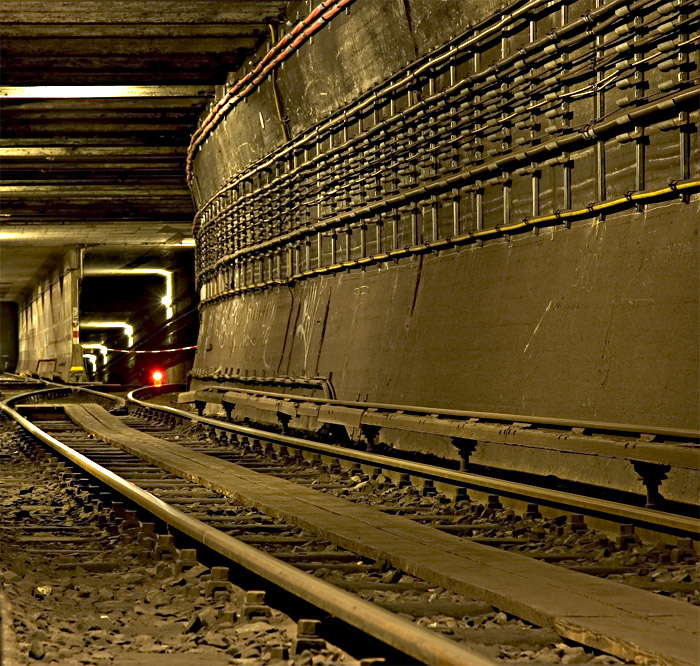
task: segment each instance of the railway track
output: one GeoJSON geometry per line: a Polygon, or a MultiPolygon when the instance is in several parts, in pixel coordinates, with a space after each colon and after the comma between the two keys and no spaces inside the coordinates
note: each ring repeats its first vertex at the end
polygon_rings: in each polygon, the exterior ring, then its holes
{"type": "Polygon", "coordinates": [[[680,537],[675,543],[645,542],[636,534],[634,524],[621,522],[615,537],[588,527],[583,514],[563,514],[549,519],[543,516],[537,503],[529,503],[523,516],[502,505],[499,495],[491,494],[484,503],[471,502],[465,488],[460,488],[454,497],[439,492],[431,480],[419,487],[412,483],[408,471],[396,481],[376,467],[365,471],[361,465],[342,467],[338,459],[323,459],[319,453],[304,459],[299,449],[266,447],[256,438],[218,435],[177,423],[173,418],[162,419],[130,416],[123,419],[130,427],[250,469],[288,479],[319,491],[368,505],[389,515],[404,515],[415,521],[478,543],[514,551],[576,571],[620,581],[642,589],[700,604],[700,584],[696,558],[691,537],[680,537]]]}
{"type": "MultiPolygon", "coordinates": [[[[101,466],[120,476],[122,484],[131,486],[132,500],[157,499],[171,510],[207,527],[203,541],[212,544],[210,529],[265,552],[313,579],[372,602],[373,607],[392,612],[412,627],[430,627],[429,633],[454,646],[467,642],[481,645],[482,657],[463,651],[454,663],[477,663],[479,659],[581,663],[588,661],[615,663],[616,659],[561,638],[572,633],[550,626],[538,627],[519,618],[510,605],[505,612],[489,599],[468,596],[446,584],[443,588],[428,576],[423,579],[388,557],[371,558],[366,552],[340,547],[335,534],[319,536],[319,531],[284,512],[262,511],[259,502],[251,505],[198,479],[196,474],[183,475],[141,455],[109,443],[116,431],[101,441],[64,418],[54,418],[38,400],[48,397],[53,403],[66,389],[36,394],[33,412],[49,443],[74,450],[74,462],[90,459],[89,467],[101,466]],[[147,498],[133,493],[134,483],[147,498]]],[[[492,496],[485,505],[469,501],[462,491],[451,499],[437,492],[432,482],[417,490],[411,483],[394,483],[375,466],[367,471],[366,461],[330,460],[325,450],[323,459],[318,449],[305,461],[288,443],[274,443],[276,435],[248,428],[231,436],[237,426],[133,401],[136,406],[119,421],[124,428],[140,430],[145,438],[153,437],[225,465],[236,465],[255,474],[271,474],[313,492],[335,495],[337,500],[369,505],[376,514],[400,518],[478,546],[487,545],[527,553],[540,562],[557,562],[572,569],[623,579],[649,592],[684,600],[689,607],[697,598],[697,579],[692,547],[685,536],[672,548],[659,544],[645,547],[628,527],[614,542],[588,529],[578,513],[567,521],[543,519],[533,501],[526,516],[518,516],[492,496]]],[[[400,649],[423,663],[451,663],[441,656],[413,653],[405,644],[400,649]]],[[[630,646],[611,645],[607,653],[630,659],[630,646]]],[[[684,663],[682,659],[660,653],[658,663],[684,663]]],[[[82,404],[65,410],[79,421],[82,404]]],[[[100,480],[114,487],[121,485],[107,474],[100,480]]],[[[395,472],[396,460],[387,465],[395,472]]]]}
{"type": "MultiPolygon", "coordinates": [[[[0,459],[2,463],[0,511],[0,577],[4,591],[0,605],[3,639],[0,649],[0,663],[11,666],[37,661],[64,664],[127,664],[162,663],[159,656],[167,654],[167,663],[182,666],[229,663],[228,656],[255,659],[263,655],[285,657],[291,650],[300,656],[313,636],[303,637],[304,622],[299,623],[301,635],[294,620],[266,605],[263,590],[246,591],[228,582],[225,568],[202,566],[192,549],[175,550],[172,535],[156,535],[155,524],[136,520],[110,493],[98,492],[92,482],[71,472],[69,467],[6,419],[0,421],[0,459]],[[237,635],[230,629],[234,626],[236,606],[244,619],[238,627],[250,629],[237,635]]],[[[357,664],[355,659],[315,638],[318,651],[332,663],[357,664]]]]}

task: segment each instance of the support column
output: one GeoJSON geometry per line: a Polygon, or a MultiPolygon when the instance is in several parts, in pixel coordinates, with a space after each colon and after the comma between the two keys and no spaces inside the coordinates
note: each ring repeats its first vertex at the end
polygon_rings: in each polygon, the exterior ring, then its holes
{"type": "Polygon", "coordinates": [[[78,248],[70,251],[66,259],[66,277],[69,281],[69,287],[66,294],[70,300],[71,325],[72,329],[71,348],[71,365],[68,379],[72,382],[87,382],[83,361],[83,349],[80,343],[80,331],[79,327],[80,311],[79,297],[80,281],[82,274],[82,249],[78,248]]]}

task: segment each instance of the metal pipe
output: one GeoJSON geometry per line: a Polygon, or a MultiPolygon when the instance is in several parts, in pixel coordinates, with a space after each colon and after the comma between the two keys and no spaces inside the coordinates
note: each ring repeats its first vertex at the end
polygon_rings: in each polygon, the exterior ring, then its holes
{"type": "Polygon", "coordinates": [[[440,666],[495,666],[495,662],[434,632],[428,630],[298,569],[234,538],[174,508],[150,493],[125,480],[44,432],[4,403],[0,403],[0,409],[35,437],[113,489],[175,528],[229,559],[282,588],[398,650],[425,663],[440,666]]]}
{"type": "MultiPolygon", "coordinates": [[[[486,239],[495,238],[518,231],[537,230],[541,224],[560,224],[575,218],[587,217],[612,208],[627,206],[638,201],[649,201],[676,193],[685,199],[695,190],[700,188],[700,181],[672,182],[670,186],[656,191],[632,192],[616,199],[599,202],[580,209],[556,212],[552,214],[530,218],[512,224],[466,232],[460,236],[434,241],[427,241],[421,244],[389,251],[368,257],[345,261],[334,265],[298,273],[291,275],[283,284],[288,285],[303,277],[325,274],[371,263],[387,261],[422,253],[455,247],[466,243],[481,242],[486,239]]],[[[230,296],[259,289],[268,285],[254,284],[226,293],[230,296]]],[[[213,301],[204,298],[198,307],[205,307],[213,301]]],[[[477,191],[477,212],[479,211],[480,199],[477,191]]]]}
{"type": "MultiPolygon", "coordinates": [[[[413,85],[417,77],[468,50],[476,43],[491,34],[487,28],[496,18],[516,20],[521,14],[525,14],[541,2],[535,1],[517,10],[518,2],[504,8],[500,14],[490,16],[470,28],[470,33],[476,35],[458,44],[460,36],[444,47],[442,55],[433,55],[422,65],[412,70],[416,63],[409,64],[394,76],[395,82],[380,92],[372,91],[338,113],[346,120],[375,103],[378,98],[389,96],[392,101],[394,92],[402,87],[413,85]]],[[[525,45],[514,54],[494,65],[501,69],[512,66],[530,52],[536,61],[548,57],[545,47],[551,43],[563,50],[570,49],[586,38],[589,32],[597,33],[595,22],[620,7],[625,7],[627,0],[613,0],[597,9],[587,12],[585,16],[550,32],[540,39],[525,45]],[[567,40],[560,39],[571,31],[575,36],[567,40]]],[[[290,152],[319,135],[330,130],[337,115],[332,118],[321,122],[292,145],[286,147],[251,167],[251,171],[238,176],[235,180],[210,198],[195,215],[195,230],[206,209],[226,189],[234,187],[241,180],[249,177],[276,159],[280,159],[290,152]]],[[[474,92],[475,79],[487,78],[494,66],[479,72],[467,77],[457,84],[459,88],[466,88],[474,92]]],[[[647,0],[638,0],[629,7],[632,12],[644,7],[647,0]]],[[[347,143],[347,126],[343,125],[343,143],[347,143]]],[[[617,14],[602,25],[619,20],[617,14]]],[[[444,96],[451,91],[443,91],[436,96],[444,96]]],[[[409,106],[413,105],[409,94],[409,106]]],[[[478,60],[478,51],[474,56],[478,60]]]]}
{"type": "Polygon", "coordinates": [[[536,160],[553,151],[559,151],[565,148],[570,150],[580,145],[585,145],[610,131],[618,130],[623,126],[636,124],[639,119],[660,111],[673,110],[700,95],[700,85],[695,85],[687,90],[663,101],[650,103],[622,116],[600,122],[566,134],[548,142],[535,145],[528,150],[514,150],[487,163],[468,168],[451,175],[425,183],[399,194],[395,194],[382,199],[333,216],[303,227],[298,227],[286,233],[239,250],[232,255],[222,258],[217,264],[224,263],[244,254],[256,253],[272,246],[282,244],[318,231],[330,229],[337,225],[350,223],[370,215],[375,215],[385,210],[410,203],[492,173],[501,173],[510,166],[523,159],[536,160]]]}

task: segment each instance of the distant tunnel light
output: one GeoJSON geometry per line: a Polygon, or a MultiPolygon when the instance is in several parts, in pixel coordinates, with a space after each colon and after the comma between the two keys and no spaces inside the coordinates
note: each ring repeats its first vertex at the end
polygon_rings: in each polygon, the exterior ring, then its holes
{"type": "Polygon", "coordinates": [[[193,238],[185,238],[181,240],[181,245],[186,246],[195,246],[195,239],[193,238]]]}
{"type": "Polygon", "coordinates": [[[162,372],[158,370],[152,373],[153,385],[156,387],[161,387],[163,384],[163,379],[164,377],[162,372]]]}
{"type": "Polygon", "coordinates": [[[165,278],[165,295],[161,298],[161,302],[166,308],[166,319],[171,319],[173,315],[173,272],[165,269],[133,268],[135,269],[86,269],[83,274],[87,276],[129,275],[159,275],[165,278]]]}
{"type": "Polygon", "coordinates": [[[84,353],[83,356],[85,358],[91,363],[93,373],[97,373],[97,355],[95,354],[84,353]]]}
{"type": "Polygon", "coordinates": [[[122,328],[128,340],[128,347],[132,347],[134,343],[133,339],[134,327],[127,322],[109,321],[102,322],[80,322],[80,328],[122,328]]]}
{"type": "Polygon", "coordinates": [[[82,346],[85,349],[94,349],[99,350],[102,355],[102,364],[106,363],[107,355],[107,346],[103,343],[83,343],[82,346]]]}

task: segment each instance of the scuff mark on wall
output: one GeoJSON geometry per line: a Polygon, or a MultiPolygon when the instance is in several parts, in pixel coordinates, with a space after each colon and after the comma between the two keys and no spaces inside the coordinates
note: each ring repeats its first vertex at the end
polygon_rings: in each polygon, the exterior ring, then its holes
{"type": "Polygon", "coordinates": [[[523,350],[523,355],[527,352],[531,344],[539,330],[546,316],[554,306],[555,310],[559,305],[555,305],[553,300],[550,300],[545,310],[541,316],[534,329],[528,341],[523,350]]]}
{"type": "Polygon", "coordinates": [[[317,321],[317,317],[323,302],[323,295],[328,301],[328,295],[323,287],[323,283],[319,281],[310,285],[306,297],[300,305],[300,311],[299,322],[296,328],[296,333],[301,338],[304,349],[303,373],[308,374],[308,361],[314,329],[321,320],[317,321]]]}

